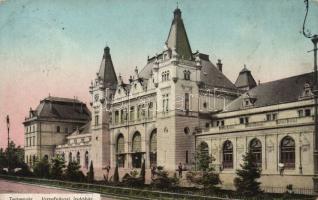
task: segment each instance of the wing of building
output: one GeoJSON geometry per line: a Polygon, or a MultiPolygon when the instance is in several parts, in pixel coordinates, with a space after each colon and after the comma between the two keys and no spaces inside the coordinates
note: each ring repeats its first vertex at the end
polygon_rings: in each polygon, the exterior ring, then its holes
{"type": "Polygon", "coordinates": [[[211,164],[220,172],[224,185],[232,185],[235,172],[242,160],[242,155],[250,149],[255,156],[255,160],[262,169],[262,182],[264,186],[283,187],[293,182],[295,187],[313,188],[314,166],[313,162],[314,118],[312,86],[313,74],[309,73],[257,85],[251,73],[246,66],[240,72],[234,85],[223,72],[222,60],[212,61],[209,55],[199,52],[192,52],[180,9],[176,8],[173,13],[172,21],[164,49],[146,60],[145,66],[140,70],[136,67],[126,84],[120,75],[115,72],[109,47],[105,47],[100,67],[94,80],[89,87],[91,115],[83,103],[67,99],[49,97],[43,100],[35,111],[31,110],[24,124],[26,128],[26,161],[32,166],[32,158],[37,157],[62,155],[67,162],[74,160],[78,161],[85,171],[93,161],[96,178],[101,179],[108,176],[107,168],[119,167],[120,177],[134,169],[139,169],[145,161],[148,178],[151,166],[163,166],[167,171],[174,172],[180,164],[186,170],[193,169],[194,157],[197,145],[202,145],[216,160],[211,164]],[[272,183],[273,178],[279,178],[277,182],[272,183]],[[31,130],[34,125],[37,132],[31,130]],[[51,124],[44,127],[43,123],[51,124]]]}

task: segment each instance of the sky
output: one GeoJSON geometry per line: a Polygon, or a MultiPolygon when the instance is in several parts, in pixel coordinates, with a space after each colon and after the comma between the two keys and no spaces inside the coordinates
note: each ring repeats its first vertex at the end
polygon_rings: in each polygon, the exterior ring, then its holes
{"type": "MultiPolygon", "coordinates": [[[[126,80],[137,65],[140,70],[146,63],[148,56],[152,56],[163,50],[173,16],[173,11],[177,5],[177,0],[90,0],[59,0],[55,1],[43,0],[0,0],[0,147],[4,147],[7,139],[6,124],[5,118],[8,113],[11,120],[11,138],[17,144],[23,146],[24,127],[22,123],[30,108],[36,108],[40,100],[50,95],[71,98],[75,96],[89,106],[90,97],[88,90],[90,83],[95,77],[101,61],[104,47],[109,45],[116,72],[121,74],[126,80]]],[[[234,83],[244,64],[251,70],[256,81],[265,82],[313,71],[313,54],[306,52],[313,48],[312,42],[304,37],[301,33],[305,10],[304,0],[213,0],[179,0],[178,5],[181,11],[192,50],[210,55],[210,60],[215,63],[218,59],[222,59],[224,74],[234,83]]],[[[311,0],[307,26],[312,33],[318,33],[318,0],[311,0]]]]}

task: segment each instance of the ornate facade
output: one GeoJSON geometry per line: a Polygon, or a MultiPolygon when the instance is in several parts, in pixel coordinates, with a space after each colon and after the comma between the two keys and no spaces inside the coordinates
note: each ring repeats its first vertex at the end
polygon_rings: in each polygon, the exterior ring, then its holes
{"type": "MultiPolygon", "coordinates": [[[[199,145],[204,145],[206,151],[214,157],[215,161],[211,164],[220,172],[224,185],[232,185],[235,172],[242,160],[242,155],[250,149],[255,156],[255,161],[262,169],[262,181],[264,185],[282,187],[292,183],[297,187],[312,188],[314,175],[313,152],[314,129],[312,83],[313,78],[311,73],[257,85],[250,71],[244,66],[234,85],[223,73],[221,59],[213,64],[208,55],[198,52],[193,53],[187,36],[180,9],[174,11],[173,18],[169,33],[163,50],[152,57],[148,57],[146,65],[140,70],[136,67],[134,73],[125,84],[121,76],[116,74],[112,61],[109,47],[105,47],[101,65],[96,77],[89,88],[91,99],[91,114],[89,119],[84,120],[85,125],[78,128],[70,134],[63,135],[64,140],[59,140],[50,152],[49,157],[60,154],[68,161],[75,159],[81,164],[84,171],[93,162],[97,179],[102,179],[106,172],[105,168],[109,166],[113,169],[118,166],[121,175],[134,169],[139,169],[145,160],[148,174],[151,166],[161,166],[173,173],[181,162],[185,169],[193,168],[195,148],[199,145]],[[273,182],[273,178],[278,181],[273,182]]],[[[30,155],[31,149],[26,148],[26,156],[30,155]]],[[[29,126],[29,120],[25,120],[25,127],[29,126]]],[[[39,146],[44,141],[38,141],[39,146]]]]}

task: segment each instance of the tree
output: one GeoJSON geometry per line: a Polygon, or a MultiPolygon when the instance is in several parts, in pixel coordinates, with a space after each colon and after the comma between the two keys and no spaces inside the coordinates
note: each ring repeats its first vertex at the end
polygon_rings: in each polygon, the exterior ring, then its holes
{"type": "Polygon", "coordinates": [[[261,193],[260,186],[261,183],[256,180],[256,179],[260,178],[261,174],[261,170],[254,161],[255,160],[251,152],[247,152],[243,157],[243,161],[244,163],[240,165],[242,169],[237,169],[236,172],[237,176],[239,176],[234,179],[234,184],[238,192],[245,196],[253,196],[258,194],[261,193]]]}
{"type": "Polygon", "coordinates": [[[94,181],[94,174],[93,161],[91,161],[90,167],[88,172],[87,173],[87,180],[89,183],[93,183],[94,181]]]}
{"type": "Polygon", "coordinates": [[[195,154],[196,164],[195,162],[197,171],[208,171],[209,169],[210,163],[211,163],[215,160],[209,153],[208,147],[206,143],[202,142],[198,147],[196,150],[195,154]]]}
{"type": "Polygon", "coordinates": [[[66,179],[70,181],[83,181],[85,180],[85,176],[84,175],[80,169],[81,167],[78,162],[74,161],[70,161],[68,164],[66,169],[65,172],[66,179]]]}
{"type": "Polygon", "coordinates": [[[63,175],[63,170],[65,167],[65,162],[63,158],[61,156],[57,155],[57,156],[51,159],[52,167],[51,166],[50,177],[53,179],[62,179],[63,175]]]}
{"type": "Polygon", "coordinates": [[[219,174],[214,171],[216,170],[212,167],[210,167],[210,164],[215,160],[209,153],[208,145],[206,143],[202,142],[198,147],[196,150],[195,154],[196,162],[196,171],[189,171],[186,175],[186,179],[192,183],[203,186],[204,189],[213,190],[214,190],[218,189],[218,185],[222,183],[219,177],[219,174]]]}
{"type": "Polygon", "coordinates": [[[0,152],[0,170],[3,171],[3,168],[7,167],[7,163],[8,165],[6,154],[5,152],[1,147],[0,152]]]}
{"type": "Polygon", "coordinates": [[[118,165],[116,165],[113,177],[113,181],[114,183],[118,183],[119,182],[119,178],[118,165]]]}
{"type": "Polygon", "coordinates": [[[3,161],[7,162],[2,164],[5,166],[3,167],[7,167],[9,173],[13,173],[14,169],[22,167],[24,162],[24,149],[19,146],[17,148],[12,140],[9,144],[9,147],[6,148],[5,153],[5,157],[6,157],[3,161]]]}
{"type": "Polygon", "coordinates": [[[49,178],[50,176],[50,169],[51,167],[47,157],[43,157],[40,161],[36,161],[35,164],[35,165],[33,169],[34,175],[41,178],[49,178]]]}

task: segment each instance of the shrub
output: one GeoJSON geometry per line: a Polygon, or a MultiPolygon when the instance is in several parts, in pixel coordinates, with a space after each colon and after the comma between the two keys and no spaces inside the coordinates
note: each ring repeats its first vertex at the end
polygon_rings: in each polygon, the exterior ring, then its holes
{"type": "Polygon", "coordinates": [[[206,172],[204,171],[189,171],[186,175],[186,179],[192,183],[196,184],[200,186],[203,186],[204,189],[206,189],[214,191],[219,189],[218,185],[219,185],[222,183],[219,177],[219,174],[214,172],[214,171],[211,170],[206,172]]]}
{"type": "Polygon", "coordinates": [[[154,188],[162,189],[166,189],[174,187],[176,187],[179,181],[179,179],[175,177],[170,177],[168,176],[168,172],[163,169],[163,167],[158,167],[154,177],[151,184],[154,188]]]}
{"type": "Polygon", "coordinates": [[[35,165],[33,169],[34,175],[40,178],[49,178],[50,176],[50,169],[51,167],[47,157],[43,157],[40,161],[36,161],[35,165]]]}
{"type": "Polygon", "coordinates": [[[20,170],[16,171],[15,174],[17,176],[21,176],[32,177],[33,175],[33,174],[30,169],[28,165],[24,163],[19,166],[21,167],[20,170]]]}

